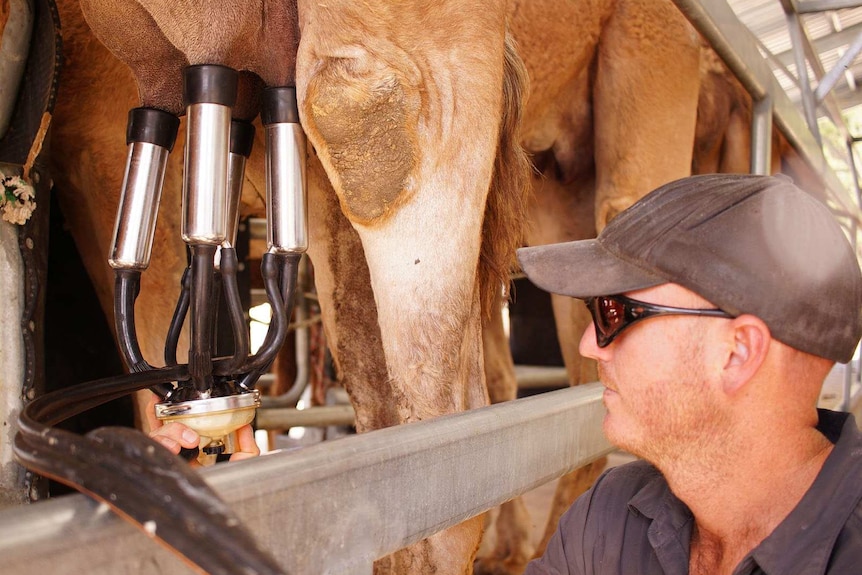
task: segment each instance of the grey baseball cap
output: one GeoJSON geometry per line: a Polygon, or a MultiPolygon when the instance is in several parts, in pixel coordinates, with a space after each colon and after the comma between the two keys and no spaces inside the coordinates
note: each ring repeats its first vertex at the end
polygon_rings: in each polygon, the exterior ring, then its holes
{"type": "Polygon", "coordinates": [[[613,219],[596,239],[518,249],[521,267],[534,284],[549,292],[580,298],[617,294],[671,282],[688,288],[734,316],[752,313],[767,324],[774,338],[794,348],[835,361],[849,362],[862,334],[862,275],[854,252],[830,209],[783,177],[717,174],[683,178],[654,190],[613,219]]]}

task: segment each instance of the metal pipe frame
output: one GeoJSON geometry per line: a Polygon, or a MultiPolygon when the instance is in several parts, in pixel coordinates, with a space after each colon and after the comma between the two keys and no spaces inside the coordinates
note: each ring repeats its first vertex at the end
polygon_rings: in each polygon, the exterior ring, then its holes
{"type": "Polygon", "coordinates": [[[821,79],[816,89],[814,94],[816,102],[821,102],[834,87],[849,66],[862,50],[862,31],[860,31],[855,38],[851,45],[841,57],[834,67],[821,79]]]}
{"type": "MultiPolygon", "coordinates": [[[[794,53],[801,62],[797,62],[800,92],[805,108],[806,116],[811,115],[808,121],[813,123],[810,130],[823,148],[823,142],[817,122],[817,115],[818,105],[822,105],[822,109],[838,131],[841,138],[846,142],[850,141],[850,135],[837,100],[831,90],[832,86],[828,87],[827,74],[800,17],[798,0],[780,0],[786,15],[794,53]],[[807,76],[806,61],[811,68],[818,83],[817,89],[813,90],[807,76]]],[[[858,174],[855,170],[851,148],[850,168],[854,180],[858,180],[858,174]]],[[[843,70],[839,63],[834,70],[840,75],[843,70]]]]}
{"type": "Polygon", "coordinates": [[[862,6],[862,2],[858,0],[797,0],[797,12],[800,14],[833,10],[837,10],[847,8],[852,8],[862,6]]]}
{"type": "MultiPolygon", "coordinates": [[[[372,561],[482,512],[608,453],[612,449],[600,430],[605,411],[601,401],[602,387],[597,382],[426,421],[357,435],[295,451],[277,453],[201,470],[204,479],[236,512],[283,569],[293,575],[314,574],[371,575],[372,561]]],[[[177,575],[195,573],[184,562],[100,504],[76,494],[33,505],[0,511],[0,548],[4,575],[57,574],[69,575],[162,574],[177,575]]]]}
{"type": "MultiPolygon", "coordinates": [[[[296,401],[291,404],[285,401],[284,404],[292,407],[285,407],[276,401],[267,402],[266,398],[262,398],[262,407],[258,409],[255,423],[256,429],[285,429],[291,427],[323,427],[332,425],[351,426],[355,424],[355,413],[343,388],[334,388],[329,391],[342,396],[337,398],[335,405],[318,406],[301,409],[292,408],[296,401]]],[[[570,384],[565,368],[559,367],[516,365],[515,372],[518,390],[542,390],[546,391],[567,388],[570,384]]],[[[276,400],[283,396],[269,399],[276,400]]]]}
{"type": "Polygon", "coordinates": [[[822,139],[817,121],[817,105],[811,87],[811,83],[808,73],[808,62],[814,65],[813,60],[806,58],[807,49],[810,45],[799,16],[786,0],[782,0],[788,25],[788,31],[791,39],[796,69],[797,81],[799,86],[805,119],[811,132],[818,144],[822,147],[822,139]]]}
{"type": "MultiPolygon", "coordinates": [[[[858,204],[862,207],[862,190],[860,190],[859,181],[858,177],[855,177],[858,172],[858,167],[855,156],[854,149],[854,139],[847,139],[846,144],[848,161],[850,164],[852,174],[854,174],[851,183],[852,190],[855,195],[858,204]]],[[[853,237],[855,237],[854,233],[853,237]]]]}
{"type": "MultiPolygon", "coordinates": [[[[799,45],[799,51],[804,54],[803,62],[807,61],[815,75],[818,85],[822,83],[827,74],[816,50],[798,13],[798,0],[781,0],[782,4],[787,15],[794,52],[799,45]]],[[[814,111],[815,125],[811,130],[820,140],[819,127],[816,123],[817,106],[822,104],[822,109],[837,129],[841,138],[846,141],[850,138],[848,130],[836,98],[830,89],[824,90],[819,100],[809,81],[803,84],[800,76],[800,88],[803,99],[809,99],[814,111]]],[[[854,177],[858,176],[854,172],[854,177]]]]}
{"type": "Polygon", "coordinates": [[[856,198],[847,191],[828,164],[820,147],[797,108],[790,100],[774,76],[770,68],[757,49],[757,43],[753,35],[739,20],[725,0],[712,0],[705,2],[698,0],[673,0],[680,10],[707,40],[757,102],[768,95],[773,99],[775,123],[793,147],[806,159],[813,171],[821,176],[826,188],[825,196],[821,198],[832,209],[853,214],[854,221],[861,222],[856,198]]]}
{"type": "Polygon", "coordinates": [[[770,95],[754,102],[753,111],[751,137],[751,173],[759,175],[769,175],[771,171],[773,115],[773,101],[770,95]]]}
{"type": "Polygon", "coordinates": [[[355,422],[355,413],[351,405],[327,405],[311,407],[304,409],[272,407],[272,408],[262,407],[257,410],[255,428],[267,430],[274,429],[285,429],[295,427],[353,426],[355,422]]]}

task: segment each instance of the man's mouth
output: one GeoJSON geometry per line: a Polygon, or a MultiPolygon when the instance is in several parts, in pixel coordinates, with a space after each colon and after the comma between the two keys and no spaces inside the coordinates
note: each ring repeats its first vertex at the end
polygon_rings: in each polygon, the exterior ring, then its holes
{"type": "Polygon", "coordinates": [[[616,388],[609,383],[609,378],[606,370],[602,368],[601,363],[598,367],[598,378],[600,383],[604,386],[606,390],[614,393],[618,393],[616,388]]]}

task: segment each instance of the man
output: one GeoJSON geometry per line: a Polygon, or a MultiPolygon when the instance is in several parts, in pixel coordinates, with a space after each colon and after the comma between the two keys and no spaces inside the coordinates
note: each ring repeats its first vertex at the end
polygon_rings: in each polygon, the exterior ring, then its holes
{"type": "Polygon", "coordinates": [[[603,429],[612,443],[644,459],[606,472],[563,516],[544,556],[528,565],[526,574],[779,574],[862,573],[862,438],[852,415],[816,409],[822,383],[834,362],[851,360],[862,332],[862,277],[854,252],[828,209],[782,177],[710,175],[677,180],[654,191],[615,218],[596,239],[523,249],[518,254],[527,276],[546,291],[584,299],[594,318],[580,342],[580,354],[597,360],[607,411],[603,429]]]}

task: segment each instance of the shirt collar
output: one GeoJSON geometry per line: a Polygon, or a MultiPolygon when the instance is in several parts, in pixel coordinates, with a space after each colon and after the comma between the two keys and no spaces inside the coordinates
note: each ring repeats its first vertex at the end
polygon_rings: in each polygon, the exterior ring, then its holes
{"type": "Polygon", "coordinates": [[[768,574],[824,573],[836,541],[847,520],[862,499],[862,436],[852,415],[824,410],[818,410],[819,417],[818,430],[835,443],[834,447],[812,485],[797,505],[766,539],[752,551],[751,555],[760,567],[768,574]],[[841,432],[836,441],[837,430],[841,432]]]}
{"type": "Polygon", "coordinates": [[[693,521],[693,517],[686,505],[673,494],[663,476],[656,470],[656,477],[644,485],[628,502],[630,512],[641,515],[651,520],[648,530],[648,538],[665,575],[688,574],[689,550],[693,521]]]}

